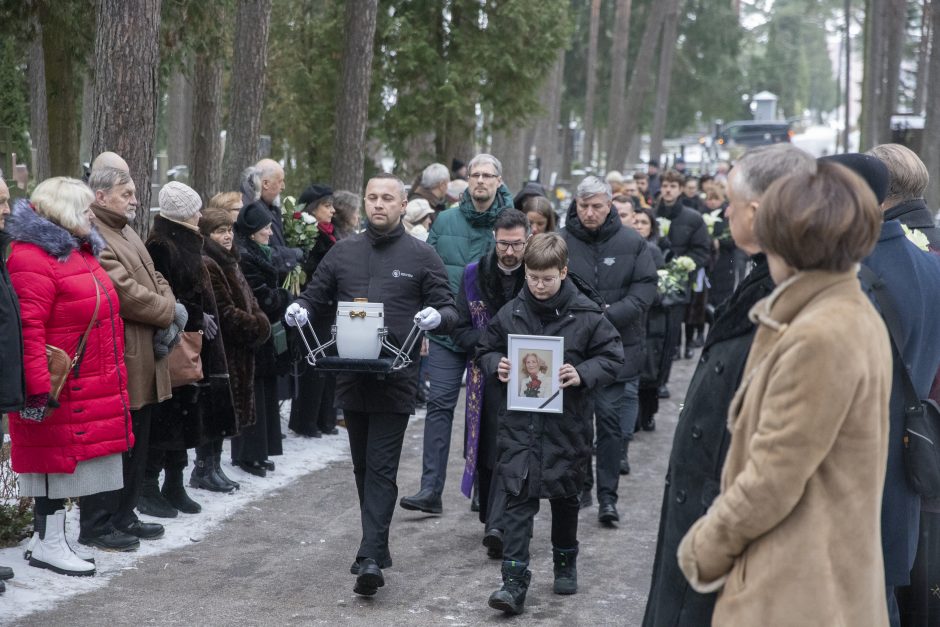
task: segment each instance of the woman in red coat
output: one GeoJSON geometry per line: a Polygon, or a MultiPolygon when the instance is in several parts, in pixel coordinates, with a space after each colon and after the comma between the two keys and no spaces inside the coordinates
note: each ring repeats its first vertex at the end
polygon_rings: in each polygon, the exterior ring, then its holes
{"type": "Polygon", "coordinates": [[[24,410],[10,414],[11,456],[13,470],[19,474],[20,496],[35,497],[37,537],[32,545],[30,565],[69,575],[94,575],[94,565],[78,557],[66,541],[64,499],[118,489],[123,486],[121,455],[133,445],[124,356],[124,337],[118,298],[109,278],[96,259],[105,244],[92,225],[92,192],[80,181],[59,176],[45,181],[36,188],[30,203],[20,202],[7,220],[6,231],[13,241],[7,267],[19,300],[23,326],[26,399],[24,410]],[[45,347],[56,346],[77,359],[57,400],[50,397],[51,386],[45,347]],[[77,349],[87,330],[87,340],[81,353],[77,349]]]}

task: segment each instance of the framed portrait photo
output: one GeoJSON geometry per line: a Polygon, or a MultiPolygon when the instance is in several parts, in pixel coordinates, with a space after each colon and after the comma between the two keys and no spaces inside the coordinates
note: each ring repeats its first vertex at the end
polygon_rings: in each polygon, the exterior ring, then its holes
{"type": "Polygon", "coordinates": [[[508,339],[508,358],[511,364],[508,386],[508,397],[507,406],[508,410],[563,413],[563,394],[559,380],[559,371],[563,363],[564,349],[564,337],[509,334],[508,339]]]}

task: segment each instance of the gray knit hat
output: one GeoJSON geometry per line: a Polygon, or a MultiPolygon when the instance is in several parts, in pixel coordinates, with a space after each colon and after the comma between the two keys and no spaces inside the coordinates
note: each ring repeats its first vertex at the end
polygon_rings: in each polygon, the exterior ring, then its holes
{"type": "Polygon", "coordinates": [[[159,194],[160,215],[171,220],[185,221],[196,215],[202,209],[202,202],[200,197],[191,187],[176,181],[171,181],[163,186],[159,194]]]}

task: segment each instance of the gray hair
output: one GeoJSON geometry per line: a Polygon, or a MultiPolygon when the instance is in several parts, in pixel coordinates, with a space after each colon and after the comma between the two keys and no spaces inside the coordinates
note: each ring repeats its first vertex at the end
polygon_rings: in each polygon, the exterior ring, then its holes
{"type": "Polygon", "coordinates": [[[587,176],[581,181],[576,190],[575,197],[579,199],[583,199],[600,194],[604,194],[609,202],[612,198],[612,190],[610,185],[606,181],[595,176],[587,176]]]}
{"type": "Polygon", "coordinates": [[[359,219],[361,204],[361,197],[349,191],[343,190],[336,190],[333,194],[333,206],[336,212],[335,220],[342,236],[348,235],[356,230],[359,224],[359,219]]]}
{"type": "Polygon", "coordinates": [[[929,182],[929,172],[922,160],[910,149],[902,145],[893,143],[875,146],[865,154],[873,156],[885,164],[889,174],[889,182],[885,206],[893,206],[908,200],[922,198],[929,182]]]}
{"type": "Polygon", "coordinates": [[[742,199],[749,201],[758,200],[775,181],[791,174],[814,175],[816,171],[816,161],[810,154],[789,143],[779,143],[754,148],[744,153],[734,166],[733,170],[737,172],[735,190],[742,199]]]}
{"type": "Polygon", "coordinates": [[[432,163],[423,170],[421,178],[421,186],[426,189],[432,189],[438,186],[443,182],[450,182],[450,173],[448,169],[444,164],[438,163],[432,163]]]}
{"type": "Polygon", "coordinates": [[[482,153],[475,156],[468,164],[468,174],[472,173],[475,167],[475,166],[488,163],[493,166],[498,176],[501,176],[502,172],[502,167],[500,161],[492,155],[486,153],[482,153]]]}
{"type": "Polygon", "coordinates": [[[240,189],[244,197],[246,197],[246,205],[260,198],[261,190],[261,183],[262,173],[260,169],[254,166],[249,166],[242,171],[240,178],[240,189]]]}
{"type": "Polygon", "coordinates": [[[101,190],[106,192],[118,185],[124,185],[130,183],[132,179],[129,173],[120,169],[109,167],[101,167],[91,172],[87,185],[94,192],[101,190]]]}

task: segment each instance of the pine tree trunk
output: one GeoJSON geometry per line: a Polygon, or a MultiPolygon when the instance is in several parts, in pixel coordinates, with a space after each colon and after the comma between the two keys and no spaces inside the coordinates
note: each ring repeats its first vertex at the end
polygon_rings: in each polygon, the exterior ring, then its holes
{"type": "Polygon", "coordinates": [[[181,165],[191,166],[190,158],[192,150],[193,122],[193,85],[189,77],[182,71],[178,71],[171,76],[168,89],[166,114],[167,134],[167,151],[170,167],[181,165]]]}
{"type": "Polygon", "coordinates": [[[94,77],[90,69],[83,75],[82,94],[80,138],[79,149],[79,159],[84,163],[91,163],[95,155],[91,155],[94,129],[93,127],[94,105],[95,100],[94,95],[94,77]]]}
{"type": "Polygon", "coordinates": [[[922,4],[921,27],[921,34],[918,51],[917,71],[913,107],[914,114],[921,115],[924,111],[924,101],[929,77],[928,58],[932,31],[931,26],[931,15],[932,9],[930,0],[923,0],[922,4]]]}
{"type": "Polygon", "coordinates": [[[378,0],[363,0],[346,4],[345,29],[345,44],[343,57],[342,86],[336,105],[336,124],[332,160],[332,182],[334,188],[348,190],[360,196],[363,189],[365,146],[372,72],[373,50],[377,18],[378,0]]]}
{"type": "Polygon", "coordinates": [[[524,142],[524,130],[517,125],[510,124],[505,128],[494,132],[490,152],[502,163],[502,178],[505,185],[511,190],[519,190],[528,177],[527,164],[524,142]]]}
{"type": "Polygon", "coordinates": [[[606,151],[607,169],[613,169],[610,158],[616,142],[614,130],[623,125],[624,108],[626,93],[626,81],[632,0],[617,0],[615,18],[612,52],[611,83],[608,108],[607,143],[605,147],[606,151]]]}
{"type": "Polygon", "coordinates": [[[905,40],[907,10],[907,0],[883,0],[890,21],[885,26],[887,30],[887,53],[885,57],[884,81],[885,87],[882,93],[877,140],[878,144],[891,142],[891,132],[890,119],[896,110],[900,79],[901,65],[905,40]]]}
{"type": "Polygon", "coordinates": [[[535,137],[536,154],[539,160],[539,182],[548,187],[552,185],[553,174],[557,175],[561,161],[559,157],[559,140],[560,136],[558,128],[561,106],[565,56],[565,51],[561,50],[551,71],[542,89],[540,101],[545,112],[537,123],[535,137]]]}
{"type": "Polygon", "coordinates": [[[637,57],[634,64],[624,107],[623,116],[619,119],[619,123],[612,134],[614,143],[608,159],[608,169],[621,169],[625,166],[627,153],[637,131],[644,103],[650,84],[652,74],[651,63],[664,22],[667,5],[663,0],[652,3],[637,57]]]}
{"type": "MultiPolygon", "coordinates": [[[[940,143],[936,140],[940,135],[940,80],[932,80],[927,84],[926,105],[926,116],[922,154],[927,169],[931,174],[926,196],[927,205],[933,208],[940,205],[940,176],[936,173],[940,172],[940,143]]],[[[940,77],[940,43],[936,38],[936,34],[940,32],[940,10],[935,6],[931,12],[931,30],[934,35],[934,42],[931,48],[929,59],[929,75],[933,77],[940,77]]]]}
{"type": "Polygon", "coordinates": [[[587,73],[584,120],[583,124],[584,136],[582,155],[582,164],[586,167],[591,165],[593,158],[593,144],[595,107],[597,79],[597,55],[601,0],[592,0],[590,17],[588,50],[586,67],[587,73]]]}
{"type": "Polygon", "coordinates": [[[28,71],[30,114],[30,135],[32,146],[36,153],[35,161],[33,165],[33,175],[36,181],[41,181],[49,177],[51,173],[48,119],[45,69],[42,36],[42,26],[38,19],[34,19],[35,35],[29,46],[28,55],[28,71]]]}
{"type": "Polygon", "coordinates": [[[149,231],[149,210],[151,206],[151,180],[156,131],[160,17],[161,0],[138,0],[132,3],[121,0],[98,0],[95,52],[95,90],[93,155],[108,150],[120,154],[127,162],[136,186],[139,205],[134,228],[144,239],[149,231]]]}
{"type": "Polygon", "coordinates": [[[222,160],[221,127],[223,84],[223,70],[222,59],[216,54],[211,52],[197,55],[194,63],[192,132],[190,164],[191,185],[202,197],[205,204],[214,195],[221,191],[221,164],[222,160]]]}
{"type": "MultiPolygon", "coordinates": [[[[272,0],[238,0],[236,16],[234,56],[232,65],[231,108],[227,126],[226,147],[223,167],[222,186],[227,189],[238,189],[240,173],[248,166],[257,162],[259,154],[259,139],[264,96],[268,40],[272,0]]],[[[281,71],[290,71],[287,67],[281,71]]]]}
{"type": "Polygon", "coordinates": [[[675,53],[678,24],[679,0],[669,0],[669,6],[665,19],[661,46],[656,99],[654,105],[654,117],[649,150],[649,161],[659,161],[661,155],[669,103],[673,61],[675,53]]]}
{"type": "Polygon", "coordinates": [[[78,155],[79,141],[79,118],[78,113],[80,90],[78,74],[75,70],[76,63],[69,43],[60,35],[66,28],[62,22],[65,18],[53,5],[41,12],[43,40],[44,65],[46,84],[50,176],[77,176],[81,173],[78,155]]]}
{"type": "Polygon", "coordinates": [[[881,127],[884,114],[883,105],[885,101],[886,77],[889,23],[888,4],[891,0],[868,0],[866,8],[865,27],[865,44],[863,73],[863,89],[860,150],[864,151],[881,142],[881,127]]]}

